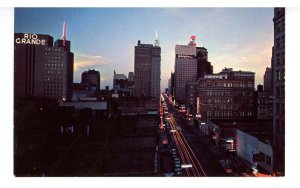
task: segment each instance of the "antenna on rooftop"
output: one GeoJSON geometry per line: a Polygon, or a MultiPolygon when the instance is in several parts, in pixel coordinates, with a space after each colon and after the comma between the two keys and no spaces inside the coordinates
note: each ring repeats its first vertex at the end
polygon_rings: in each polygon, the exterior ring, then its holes
{"type": "Polygon", "coordinates": [[[155,42],[154,46],[160,47],[159,46],[158,33],[156,30],[155,38],[155,42]]]}
{"type": "Polygon", "coordinates": [[[61,39],[63,40],[63,45],[65,48],[66,44],[66,23],[64,20],[63,27],[63,34],[61,39]]]}

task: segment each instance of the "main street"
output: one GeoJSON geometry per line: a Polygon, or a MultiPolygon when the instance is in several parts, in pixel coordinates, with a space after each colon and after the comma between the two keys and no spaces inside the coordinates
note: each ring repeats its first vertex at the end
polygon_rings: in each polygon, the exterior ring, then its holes
{"type": "Polygon", "coordinates": [[[201,134],[198,134],[198,130],[194,128],[194,126],[189,125],[188,121],[174,108],[171,101],[164,94],[164,101],[166,102],[168,111],[167,115],[165,116],[166,120],[170,126],[174,143],[178,151],[179,157],[180,157],[184,176],[228,176],[222,167],[218,163],[217,161],[226,157],[226,154],[216,149],[213,149],[206,145],[201,134]]]}

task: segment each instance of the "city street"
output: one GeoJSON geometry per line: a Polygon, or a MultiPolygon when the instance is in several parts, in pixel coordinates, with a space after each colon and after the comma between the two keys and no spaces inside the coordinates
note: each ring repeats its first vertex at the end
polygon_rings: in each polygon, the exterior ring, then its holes
{"type": "Polygon", "coordinates": [[[183,168],[183,175],[186,176],[230,176],[230,174],[227,174],[223,168],[218,164],[218,160],[226,157],[225,153],[218,150],[217,148],[209,147],[205,144],[203,136],[192,126],[188,124],[187,120],[184,119],[182,115],[173,108],[169,101],[167,97],[164,97],[168,105],[169,113],[166,119],[170,125],[171,129],[176,131],[172,131],[173,137],[181,159],[183,164],[187,164],[193,166],[189,168],[183,168]]]}

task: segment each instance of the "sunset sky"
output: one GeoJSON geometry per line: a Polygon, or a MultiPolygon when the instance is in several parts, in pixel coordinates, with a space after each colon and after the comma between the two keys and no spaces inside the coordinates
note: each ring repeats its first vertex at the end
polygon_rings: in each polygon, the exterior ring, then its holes
{"type": "Polygon", "coordinates": [[[101,75],[101,89],[107,85],[112,86],[113,71],[128,75],[128,71],[134,71],[134,47],[139,39],[143,43],[154,44],[155,34],[157,30],[161,48],[161,86],[162,90],[167,87],[167,83],[171,73],[174,69],[176,44],[187,44],[191,35],[197,35],[196,46],[204,46],[208,51],[208,58],[214,67],[214,73],[218,73],[225,67],[229,67],[235,70],[255,71],[255,84],[263,84],[263,75],[266,68],[271,66],[271,51],[273,44],[273,8],[15,8],[15,32],[46,34],[53,36],[55,40],[61,38],[63,22],[66,21],[67,27],[67,40],[71,40],[71,51],[75,53],[74,68],[74,82],[80,82],[80,77],[82,72],[89,69],[99,70],[101,75]]]}

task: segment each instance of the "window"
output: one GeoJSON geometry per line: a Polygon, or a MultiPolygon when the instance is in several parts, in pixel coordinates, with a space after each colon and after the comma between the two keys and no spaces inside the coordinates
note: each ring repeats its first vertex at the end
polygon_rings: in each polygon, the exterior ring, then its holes
{"type": "Polygon", "coordinates": [[[265,161],[267,165],[271,166],[271,157],[267,155],[266,156],[265,161]]]}
{"type": "Polygon", "coordinates": [[[211,111],[207,111],[207,117],[211,117],[211,111]]]}
{"type": "Polygon", "coordinates": [[[281,104],[281,112],[283,116],[285,113],[285,104],[281,104]]]}
{"type": "MultiPolygon", "coordinates": [[[[278,50],[280,47],[280,38],[277,38],[276,41],[276,45],[278,50]]],[[[279,28],[279,27],[278,26],[278,28],[279,28]]]]}
{"type": "Polygon", "coordinates": [[[280,123],[278,119],[276,120],[276,124],[275,129],[277,130],[275,130],[278,134],[280,131],[280,123]]]}
{"type": "Polygon", "coordinates": [[[278,53],[276,56],[276,61],[277,65],[280,65],[280,55],[278,53]]]}
{"type": "Polygon", "coordinates": [[[281,77],[280,70],[276,70],[276,81],[280,81],[281,79],[281,77]]]}
{"type": "Polygon", "coordinates": [[[276,88],[276,98],[279,98],[280,96],[280,87],[278,85],[276,88]]]}
{"type": "Polygon", "coordinates": [[[280,104],[278,103],[276,103],[276,114],[279,115],[280,113],[280,104]]]}

